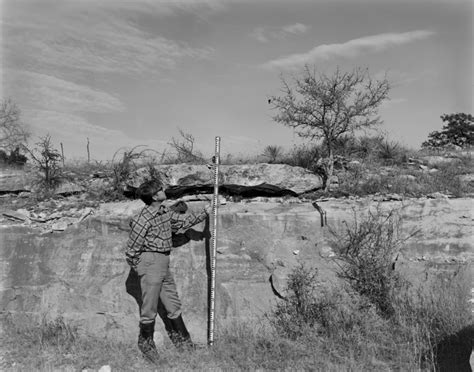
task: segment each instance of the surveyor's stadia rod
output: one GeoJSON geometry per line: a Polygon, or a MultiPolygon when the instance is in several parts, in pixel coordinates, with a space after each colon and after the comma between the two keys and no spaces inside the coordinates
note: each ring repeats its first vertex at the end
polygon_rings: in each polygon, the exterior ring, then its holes
{"type": "Polygon", "coordinates": [[[215,144],[214,167],[213,166],[214,174],[214,190],[212,202],[212,224],[211,241],[210,264],[211,278],[210,283],[209,306],[208,333],[208,345],[213,345],[214,341],[215,313],[215,299],[216,277],[216,264],[217,242],[217,220],[219,200],[219,174],[220,152],[220,137],[215,137],[215,144]]]}

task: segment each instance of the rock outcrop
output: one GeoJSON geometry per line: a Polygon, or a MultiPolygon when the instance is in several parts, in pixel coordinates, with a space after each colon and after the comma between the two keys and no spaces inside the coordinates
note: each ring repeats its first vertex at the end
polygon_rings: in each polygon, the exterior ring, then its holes
{"type": "MultiPolygon", "coordinates": [[[[297,194],[319,189],[323,186],[323,182],[322,177],[300,167],[295,167],[284,164],[273,164],[261,163],[259,164],[220,165],[219,170],[219,182],[221,186],[232,185],[237,185],[247,187],[254,187],[262,185],[271,185],[280,189],[286,190],[290,190],[297,194]]],[[[156,173],[160,175],[167,187],[179,186],[181,187],[213,185],[213,173],[209,167],[205,165],[177,164],[170,165],[159,165],[154,167],[156,173]]],[[[128,187],[136,188],[149,176],[150,170],[147,168],[141,168],[134,172],[126,183],[128,187]]]]}
{"type": "MultiPolygon", "coordinates": [[[[298,201],[228,203],[220,207],[218,227],[216,313],[217,325],[235,319],[248,319],[258,317],[270,310],[278,299],[285,296],[286,278],[293,267],[302,263],[317,268],[321,279],[330,282],[335,280],[331,259],[333,255],[330,230],[337,232],[344,222],[353,220],[355,210],[359,216],[369,208],[396,209],[402,217],[403,231],[407,234],[419,232],[403,246],[402,257],[397,263],[399,270],[415,264],[414,274],[425,270],[426,262],[432,265],[471,264],[473,257],[473,237],[474,203],[472,199],[428,199],[375,203],[369,199],[357,200],[322,200],[314,204],[298,201]]],[[[124,259],[124,251],[130,217],[143,207],[140,201],[104,204],[89,213],[81,220],[55,231],[40,229],[37,224],[26,224],[20,219],[25,217],[26,212],[0,221],[0,313],[5,316],[61,316],[78,327],[80,332],[108,337],[137,337],[138,308],[133,296],[137,282],[131,277],[124,259]]],[[[192,229],[177,235],[171,262],[190,332],[197,341],[205,342],[209,277],[209,233],[207,224],[203,223],[192,229]]],[[[163,327],[155,333],[156,342],[168,342],[163,327]]],[[[206,202],[188,202],[190,210],[200,209],[206,202]]]]}

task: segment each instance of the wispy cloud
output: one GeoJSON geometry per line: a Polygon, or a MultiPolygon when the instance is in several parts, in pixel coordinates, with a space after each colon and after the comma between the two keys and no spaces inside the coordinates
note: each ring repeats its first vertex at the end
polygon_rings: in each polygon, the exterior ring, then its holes
{"type": "Polygon", "coordinates": [[[6,91],[29,107],[39,107],[62,112],[82,112],[103,113],[124,111],[125,107],[119,99],[111,94],[86,86],[45,74],[27,71],[22,71],[11,69],[6,69],[4,76],[4,83],[6,91]]]}
{"type": "Polygon", "coordinates": [[[142,30],[139,26],[128,21],[126,12],[108,11],[99,3],[93,11],[88,12],[88,6],[95,6],[89,2],[78,2],[87,5],[80,8],[50,7],[33,12],[12,8],[15,13],[3,22],[4,40],[4,61],[5,65],[32,64],[33,59],[35,65],[61,67],[97,73],[130,73],[153,74],[174,67],[184,59],[199,59],[208,58],[214,51],[209,48],[197,48],[142,30]]]}
{"type": "Polygon", "coordinates": [[[254,29],[250,34],[251,37],[262,43],[265,43],[269,41],[269,40],[267,36],[267,32],[265,31],[264,27],[258,27],[254,29]]]}
{"type": "Polygon", "coordinates": [[[258,27],[253,30],[249,35],[261,43],[265,43],[273,39],[284,39],[290,35],[305,34],[310,28],[310,26],[300,23],[286,25],[279,28],[272,28],[258,27]]]}
{"type": "Polygon", "coordinates": [[[414,31],[401,33],[387,33],[369,36],[351,40],[343,43],[329,44],[320,45],[307,52],[285,56],[269,61],[263,65],[264,68],[291,69],[296,68],[306,63],[318,61],[325,61],[330,59],[339,57],[348,58],[353,58],[358,56],[363,53],[371,53],[383,51],[391,47],[397,46],[428,38],[434,34],[434,32],[425,30],[418,30],[414,31]]]}
{"type": "Polygon", "coordinates": [[[301,34],[307,32],[310,28],[309,26],[301,23],[295,23],[297,24],[288,25],[283,27],[282,29],[285,33],[294,34],[301,34]]]}

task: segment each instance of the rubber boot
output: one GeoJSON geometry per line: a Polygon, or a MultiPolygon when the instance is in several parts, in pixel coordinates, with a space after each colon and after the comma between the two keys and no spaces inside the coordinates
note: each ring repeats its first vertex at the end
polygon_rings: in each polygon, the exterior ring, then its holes
{"type": "Polygon", "coordinates": [[[181,315],[174,319],[169,319],[171,323],[173,331],[170,336],[171,340],[176,347],[180,349],[194,349],[195,345],[192,341],[189,333],[186,327],[181,315]]]}
{"type": "Polygon", "coordinates": [[[155,364],[159,364],[161,360],[160,358],[153,339],[155,322],[150,323],[145,323],[147,324],[140,323],[140,331],[138,341],[138,347],[146,359],[155,364]]]}

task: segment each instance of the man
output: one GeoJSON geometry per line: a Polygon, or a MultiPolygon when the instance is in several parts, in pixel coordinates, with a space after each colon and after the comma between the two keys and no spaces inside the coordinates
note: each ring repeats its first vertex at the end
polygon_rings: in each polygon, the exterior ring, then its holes
{"type": "Polygon", "coordinates": [[[141,184],[137,191],[139,198],[146,204],[139,214],[130,221],[131,230],[127,244],[126,259],[131,268],[137,272],[141,288],[140,329],[138,346],[146,358],[157,363],[160,359],[153,338],[156,317],[158,312],[158,303],[161,302],[167,312],[168,324],[171,329],[171,339],[176,346],[193,346],[192,342],[181,315],[181,305],[174,280],[169,267],[172,245],[172,234],[182,229],[187,229],[203,221],[208,215],[211,209],[210,205],[199,213],[181,213],[177,211],[172,211],[162,204],[166,199],[166,195],[161,184],[155,181],[151,181],[141,184]]]}

